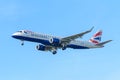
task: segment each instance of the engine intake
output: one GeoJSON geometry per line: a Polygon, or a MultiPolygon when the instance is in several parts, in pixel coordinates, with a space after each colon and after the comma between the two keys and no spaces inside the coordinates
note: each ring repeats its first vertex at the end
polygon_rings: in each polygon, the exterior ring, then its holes
{"type": "Polygon", "coordinates": [[[43,45],[37,45],[36,48],[37,50],[46,51],[46,47],[43,45]]]}
{"type": "Polygon", "coordinates": [[[61,43],[60,39],[56,38],[51,38],[49,41],[51,44],[58,45],[61,43]]]}

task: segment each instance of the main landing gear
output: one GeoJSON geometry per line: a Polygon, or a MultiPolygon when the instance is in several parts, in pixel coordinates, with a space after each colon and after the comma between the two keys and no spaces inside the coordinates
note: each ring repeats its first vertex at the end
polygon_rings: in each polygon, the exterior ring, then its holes
{"type": "Polygon", "coordinates": [[[56,51],[51,52],[53,53],[54,56],[57,52],[58,51],[56,51]]]}
{"type": "Polygon", "coordinates": [[[67,46],[66,48],[66,44],[62,44],[62,50],[66,50],[67,46]]]}

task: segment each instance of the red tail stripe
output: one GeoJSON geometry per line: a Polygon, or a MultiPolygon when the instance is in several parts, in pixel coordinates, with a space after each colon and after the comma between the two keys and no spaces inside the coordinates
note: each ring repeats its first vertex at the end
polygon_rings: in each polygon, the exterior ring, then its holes
{"type": "Polygon", "coordinates": [[[99,32],[94,35],[94,37],[102,35],[102,31],[99,32]]]}
{"type": "Polygon", "coordinates": [[[91,42],[97,44],[100,42],[90,39],[91,42]]]}

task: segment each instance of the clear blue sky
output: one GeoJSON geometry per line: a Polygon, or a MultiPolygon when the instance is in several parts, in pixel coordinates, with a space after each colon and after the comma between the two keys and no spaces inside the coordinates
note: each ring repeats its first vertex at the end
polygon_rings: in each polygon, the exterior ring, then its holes
{"type": "Polygon", "coordinates": [[[120,36],[119,38],[120,30],[120,1],[118,0],[0,0],[0,30],[1,28],[0,35],[0,71],[0,80],[120,80],[120,36]],[[109,40],[107,39],[112,39],[113,41],[105,46],[105,47],[101,49],[83,50],[77,50],[67,49],[66,51],[58,50],[58,54],[54,55],[53,55],[49,52],[43,52],[35,50],[35,45],[36,47],[37,43],[25,42],[24,46],[19,45],[21,44],[19,40],[16,40],[11,37],[12,33],[13,33],[19,30],[25,29],[43,33],[50,34],[57,36],[61,36],[63,37],[78,33],[89,29],[93,26],[95,26],[94,30],[90,33],[84,36],[82,40],[89,40],[89,38],[97,31],[95,30],[101,29],[103,30],[103,34],[102,41],[109,40]]]}

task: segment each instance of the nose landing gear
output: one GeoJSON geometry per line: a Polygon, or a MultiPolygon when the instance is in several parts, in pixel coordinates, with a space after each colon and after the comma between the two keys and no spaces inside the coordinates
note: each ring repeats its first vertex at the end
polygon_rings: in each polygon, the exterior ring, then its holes
{"type": "Polygon", "coordinates": [[[23,46],[24,45],[24,41],[22,41],[21,45],[23,46]]]}

